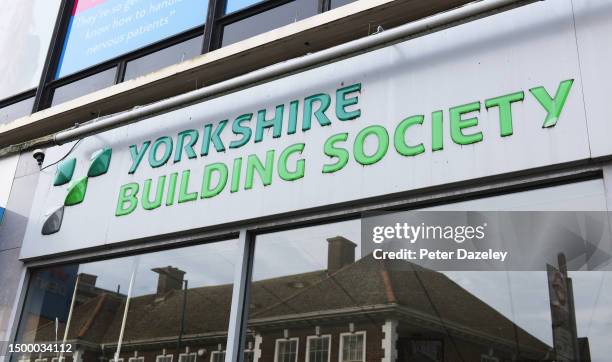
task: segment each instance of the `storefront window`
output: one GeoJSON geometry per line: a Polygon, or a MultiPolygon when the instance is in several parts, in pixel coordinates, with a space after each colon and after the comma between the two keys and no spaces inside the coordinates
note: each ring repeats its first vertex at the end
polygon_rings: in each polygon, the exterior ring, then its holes
{"type": "Polygon", "coordinates": [[[93,75],[56,88],[53,93],[52,106],[71,100],[90,93],[107,87],[115,83],[117,68],[113,67],[93,75]]]}
{"type": "Polygon", "coordinates": [[[224,27],[223,32],[222,46],[225,46],[294,22],[316,15],[318,12],[318,1],[314,0],[295,0],[290,2],[253,16],[230,24],[224,27]]]}
{"type": "Polygon", "coordinates": [[[18,342],[65,342],[73,345],[73,353],[60,356],[53,354],[28,354],[14,355],[12,360],[67,357],[78,361],[187,362],[210,361],[218,347],[225,348],[232,294],[232,285],[238,245],[236,240],[224,241],[110,260],[48,268],[34,271],[28,290],[18,334],[18,342]]]}
{"type": "Polygon", "coordinates": [[[0,124],[4,124],[16,119],[30,114],[33,108],[34,98],[29,98],[24,100],[11,104],[0,109],[0,124]]]}
{"type": "Polygon", "coordinates": [[[66,36],[65,44],[57,71],[57,78],[70,74],[124,54],[193,28],[203,25],[206,18],[208,1],[200,0],[167,1],[161,0],[142,2],[130,0],[88,0],[75,2],[66,36]]]}
{"type": "Polygon", "coordinates": [[[227,0],[226,5],[225,14],[228,14],[247,7],[258,3],[262,1],[263,0],[227,0]]]}
{"type": "MultiPolygon", "coordinates": [[[[285,231],[263,234],[256,236],[251,286],[247,338],[260,362],[292,361],[296,360],[358,362],[379,361],[392,353],[401,361],[425,360],[429,361],[554,360],[553,324],[549,291],[549,277],[546,271],[443,271],[428,269],[405,260],[380,260],[371,253],[363,254],[360,220],[351,220],[285,231]]],[[[603,183],[599,180],[583,182],[466,201],[432,208],[438,210],[498,210],[507,207],[511,210],[605,210],[603,183]]],[[[605,360],[611,351],[608,342],[611,338],[607,305],[612,304],[612,272],[602,271],[569,271],[569,277],[573,279],[578,345],[588,345],[592,360],[605,360]]]]}
{"type": "Polygon", "coordinates": [[[60,5],[61,0],[47,0],[41,1],[28,0],[24,1],[0,1],[0,53],[4,55],[0,60],[0,74],[2,74],[2,82],[0,82],[0,99],[4,99],[37,86],[40,79],[60,5]]]}
{"type": "Polygon", "coordinates": [[[167,66],[191,59],[201,54],[203,36],[198,36],[193,38],[139,58],[127,63],[124,80],[128,80],[157,70],[167,66]]]}

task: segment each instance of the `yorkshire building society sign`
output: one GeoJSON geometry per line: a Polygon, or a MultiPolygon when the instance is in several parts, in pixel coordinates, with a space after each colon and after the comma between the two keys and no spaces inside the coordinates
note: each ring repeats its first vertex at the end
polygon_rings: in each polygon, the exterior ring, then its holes
{"type": "MultiPolygon", "coordinates": [[[[364,54],[174,111],[81,140],[66,158],[41,173],[22,251],[25,258],[203,228],[272,215],[521,170],[589,158],[589,144],[577,55],[568,45],[573,36],[571,20],[556,23],[554,31],[494,46],[487,43],[522,32],[548,16],[545,6],[539,6],[537,11],[521,9],[495,16],[495,21],[472,23],[364,54]],[[540,54],[542,44],[546,44],[547,54],[540,54]],[[516,27],[516,17],[521,18],[521,27],[516,27]]],[[[49,164],[65,157],[73,144],[48,150],[46,160],[49,164]]]]}

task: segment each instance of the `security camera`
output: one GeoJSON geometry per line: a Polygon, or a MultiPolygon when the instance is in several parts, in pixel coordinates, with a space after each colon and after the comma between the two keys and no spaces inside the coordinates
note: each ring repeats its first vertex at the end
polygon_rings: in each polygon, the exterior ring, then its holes
{"type": "Polygon", "coordinates": [[[44,160],[45,156],[45,151],[41,149],[37,149],[33,151],[33,157],[37,162],[39,166],[41,166],[44,160]]]}

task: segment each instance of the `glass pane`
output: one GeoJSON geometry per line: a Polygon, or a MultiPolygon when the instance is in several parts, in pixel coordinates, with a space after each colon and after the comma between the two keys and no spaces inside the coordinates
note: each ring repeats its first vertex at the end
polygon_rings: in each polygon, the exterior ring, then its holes
{"type": "Polygon", "coordinates": [[[114,67],[109,69],[88,77],[57,88],[54,91],[52,102],[52,106],[68,101],[115,84],[116,71],[116,67],[114,67]]]}
{"type": "Polygon", "coordinates": [[[296,0],[267,11],[225,26],[223,32],[222,47],[236,42],[268,31],[309,17],[317,14],[318,10],[318,0],[296,0]]]}
{"type": "Polygon", "coordinates": [[[0,82],[0,100],[38,86],[55,24],[61,0],[29,1],[0,1],[0,54],[4,54],[0,60],[0,74],[2,74],[2,82],[0,82]]]}
{"type": "MultiPolygon", "coordinates": [[[[521,271],[495,272],[487,271],[451,272],[426,269],[404,260],[380,260],[362,253],[362,239],[359,219],[266,234],[257,236],[254,256],[247,337],[262,362],[273,362],[282,356],[289,341],[296,341],[297,356],[308,356],[308,361],[315,361],[317,348],[317,336],[331,336],[329,351],[332,361],[380,361],[394,348],[399,361],[554,361],[552,315],[549,290],[549,278],[546,271],[527,272],[521,271]]],[[[612,271],[570,271],[569,277],[573,279],[577,332],[576,344],[589,352],[593,361],[605,361],[611,352],[612,320],[609,308],[612,303],[612,271]]],[[[593,180],[579,183],[485,198],[447,205],[454,210],[488,208],[520,210],[562,210],[571,207],[605,210],[602,180],[593,180]]]]}
{"type": "Polygon", "coordinates": [[[123,0],[83,0],[76,2],[67,32],[67,37],[57,72],[57,79],[64,76],[116,57],[182,32],[204,24],[206,17],[208,0],[185,0],[177,1],[159,0],[145,1],[123,0]]]}
{"type": "Polygon", "coordinates": [[[121,356],[126,359],[131,356],[143,356],[145,360],[152,361],[159,355],[176,354],[179,362],[204,362],[224,360],[232,294],[234,272],[239,244],[235,239],[221,242],[207,244],[149,254],[141,256],[132,299],[130,304],[124,334],[124,346],[121,351],[121,356]]]}
{"type": "Polygon", "coordinates": [[[34,97],[32,97],[12,104],[2,108],[0,108],[0,124],[4,124],[21,117],[31,114],[34,102],[34,97]]]}
{"type": "Polygon", "coordinates": [[[331,0],[331,8],[334,9],[341,6],[342,6],[353,2],[357,0],[331,0]]]}
{"type": "MultiPolygon", "coordinates": [[[[20,322],[17,341],[24,343],[65,341],[72,344],[74,354],[60,355],[80,362],[174,362],[207,362],[211,360],[211,352],[225,348],[232,294],[232,280],[236,263],[237,240],[224,241],[90,263],[70,265],[34,270],[28,289],[23,314],[20,322]]],[[[28,353],[14,356],[12,360],[42,358],[60,358],[58,353],[28,353]]]]}
{"type": "Polygon", "coordinates": [[[134,60],[127,63],[125,75],[125,80],[129,80],[148,73],[155,71],[164,67],[184,61],[200,55],[203,41],[203,36],[199,36],[188,40],[134,60]]]}
{"type": "Polygon", "coordinates": [[[228,14],[233,12],[261,2],[263,0],[227,0],[226,5],[225,14],[228,14]]]}

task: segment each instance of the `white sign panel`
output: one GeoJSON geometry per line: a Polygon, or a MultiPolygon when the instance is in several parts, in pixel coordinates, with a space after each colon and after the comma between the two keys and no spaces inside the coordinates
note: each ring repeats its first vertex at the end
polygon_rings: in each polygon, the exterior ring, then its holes
{"type": "MultiPolygon", "coordinates": [[[[405,192],[433,186],[589,158],[589,144],[570,2],[539,3],[371,52],[168,113],[82,140],[61,163],[42,171],[21,256],[26,258],[179,232],[389,194],[405,192]]],[[[49,149],[46,164],[62,159],[74,144],[49,149]]]]}

